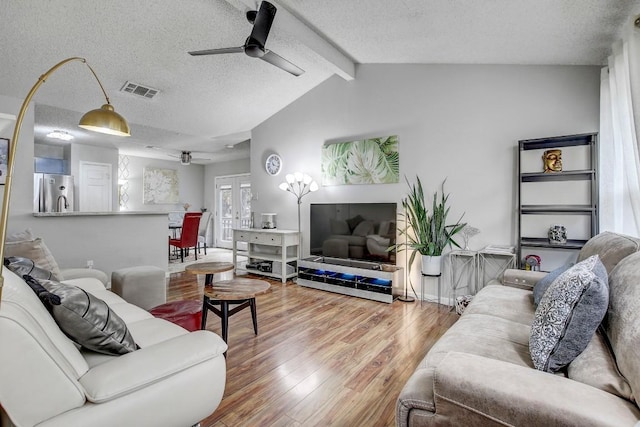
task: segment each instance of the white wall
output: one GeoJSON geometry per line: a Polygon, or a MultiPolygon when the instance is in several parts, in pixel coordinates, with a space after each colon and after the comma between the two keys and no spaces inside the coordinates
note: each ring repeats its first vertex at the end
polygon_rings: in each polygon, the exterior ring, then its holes
{"type": "Polygon", "coordinates": [[[128,211],[184,211],[183,205],[188,202],[191,206],[189,211],[199,211],[204,205],[203,199],[204,189],[204,166],[195,164],[183,165],[178,161],[162,160],[132,156],[128,156],[129,160],[128,195],[129,194],[128,211]],[[147,167],[177,170],[178,175],[179,185],[179,202],[175,204],[143,204],[143,170],[147,167]]]}
{"type": "MultiPolygon", "coordinates": [[[[154,265],[166,270],[167,264],[167,218],[163,215],[94,216],[53,218],[49,217],[41,218],[33,216],[33,201],[34,114],[32,104],[25,115],[17,147],[10,206],[8,229],[9,233],[31,228],[35,235],[42,236],[61,267],[83,267],[88,259],[94,260],[95,267],[103,270],[109,274],[116,269],[128,266],[143,265],[154,265]]],[[[0,112],[17,115],[23,100],[0,95],[0,112]]],[[[9,129],[1,135],[10,139],[14,129],[9,129]]],[[[12,140],[11,146],[15,149],[16,145],[12,140]]]]}
{"type": "Polygon", "coordinates": [[[397,184],[323,187],[303,199],[302,210],[303,242],[309,242],[309,204],[325,202],[400,202],[406,193],[405,176],[412,180],[418,175],[430,194],[447,178],[446,191],[451,193],[451,216],[456,217],[465,212],[464,220],[482,232],[470,241],[471,249],[479,249],[488,244],[516,244],[516,157],[518,140],[532,138],[599,131],[599,67],[573,66],[395,65],[360,65],[357,70],[357,78],[349,83],[335,76],[255,128],[252,133],[251,167],[253,191],[260,196],[254,205],[255,212],[278,212],[278,228],[295,229],[297,225],[295,197],[277,188],[286,173],[298,171],[309,173],[320,183],[320,152],[324,143],[398,134],[399,141],[401,182],[397,184]],[[284,163],[283,173],[275,177],[268,176],[263,167],[266,157],[272,152],[280,153],[284,163]]]}

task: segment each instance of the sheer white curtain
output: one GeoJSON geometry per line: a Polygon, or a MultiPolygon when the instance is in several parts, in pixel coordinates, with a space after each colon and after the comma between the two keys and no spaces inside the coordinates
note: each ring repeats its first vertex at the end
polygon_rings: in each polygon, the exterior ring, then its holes
{"type": "Polygon", "coordinates": [[[608,65],[602,69],[601,79],[600,172],[600,229],[619,232],[640,237],[640,160],[638,140],[640,120],[640,31],[631,20],[623,31],[623,39],[615,43],[612,48],[612,53],[608,60],[608,65]]]}

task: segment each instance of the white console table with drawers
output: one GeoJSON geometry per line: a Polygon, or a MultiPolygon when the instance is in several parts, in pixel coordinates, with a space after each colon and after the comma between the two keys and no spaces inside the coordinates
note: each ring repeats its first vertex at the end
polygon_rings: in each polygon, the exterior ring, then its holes
{"type": "Polygon", "coordinates": [[[299,243],[299,232],[294,230],[272,229],[233,229],[233,264],[237,270],[246,271],[252,273],[281,279],[282,283],[285,283],[287,279],[296,277],[297,273],[297,269],[295,265],[298,259],[299,243]],[[247,264],[252,264],[264,261],[270,263],[272,267],[272,271],[262,271],[255,268],[245,267],[243,268],[239,267],[237,260],[239,242],[247,242],[247,255],[248,259],[247,264]]]}

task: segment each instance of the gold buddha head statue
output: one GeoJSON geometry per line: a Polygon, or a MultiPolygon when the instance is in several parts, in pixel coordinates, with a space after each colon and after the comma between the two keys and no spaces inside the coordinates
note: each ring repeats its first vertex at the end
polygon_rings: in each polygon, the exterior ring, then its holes
{"type": "Polygon", "coordinates": [[[562,150],[558,149],[545,150],[542,157],[544,166],[544,173],[549,173],[558,172],[562,171],[562,150]]]}

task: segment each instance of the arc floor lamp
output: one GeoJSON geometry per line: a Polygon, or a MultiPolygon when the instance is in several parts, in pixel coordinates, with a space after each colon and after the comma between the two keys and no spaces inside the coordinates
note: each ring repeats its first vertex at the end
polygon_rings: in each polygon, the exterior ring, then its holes
{"type": "MultiPolygon", "coordinates": [[[[12,182],[12,175],[19,135],[24,116],[31,100],[41,85],[46,81],[48,77],[65,64],[78,61],[84,63],[95,78],[107,102],[101,108],[89,111],[80,119],[79,126],[88,130],[118,136],[130,136],[130,129],[126,120],[116,112],[110,102],[106,92],[95,72],[87,62],[85,58],[77,57],[72,57],[64,60],[55,65],[41,76],[28,93],[22,105],[16,118],[15,126],[11,142],[12,146],[8,149],[7,169],[2,207],[0,219],[0,260],[4,260],[5,243],[8,219],[10,198],[12,182]]],[[[1,300],[4,277],[0,273],[0,298],[1,300]]]]}

